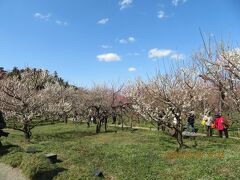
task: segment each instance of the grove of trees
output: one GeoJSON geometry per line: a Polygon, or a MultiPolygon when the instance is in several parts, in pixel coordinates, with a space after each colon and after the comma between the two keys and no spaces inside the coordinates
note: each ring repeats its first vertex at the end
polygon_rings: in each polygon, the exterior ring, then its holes
{"type": "MultiPolygon", "coordinates": [[[[97,85],[89,89],[71,85],[58,76],[57,73],[52,74],[45,70],[29,68],[20,69],[16,68],[10,71],[5,71],[4,68],[0,68],[0,109],[4,114],[8,127],[23,132],[26,139],[30,140],[31,134],[31,130],[42,123],[63,120],[66,124],[70,117],[75,121],[79,119],[84,119],[89,124],[92,120],[96,125],[96,133],[100,133],[102,124],[107,132],[107,124],[110,117],[114,119],[118,118],[120,123],[123,125],[124,117],[137,117],[156,125],[173,137],[175,137],[180,148],[185,146],[183,139],[183,132],[187,117],[190,111],[195,111],[200,113],[208,111],[217,112],[227,112],[240,114],[240,49],[230,47],[221,42],[220,43],[206,44],[204,40],[204,48],[193,55],[193,60],[191,64],[172,68],[168,73],[159,71],[147,80],[138,79],[134,82],[118,86],[114,85],[97,85]]],[[[239,123],[239,119],[232,116],[232,123],[239,123]]],[[[113,123],[117,123],[115,119],[113,123]]]]}

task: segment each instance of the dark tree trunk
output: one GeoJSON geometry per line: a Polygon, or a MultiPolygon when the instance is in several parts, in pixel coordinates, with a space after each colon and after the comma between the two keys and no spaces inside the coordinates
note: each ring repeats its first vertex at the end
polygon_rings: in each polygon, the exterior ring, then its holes
{"type": "Polygon", "coordinates": [[[68,121],[68,116],[65,112],[64,114],[64,121],[67,125],[68,121]]]}
{"type": "Polygon", "coordinates": [[[180,116],[176,116],[175,114],[175,116],[177,120],[177,122],[175,130],[176,132],[175,131],[176,135],[175,133],[177,141],[179,146],[178,150],[182,149],[183,148],[188,146],[184,145],[183,136],[182,134],[183,130],[181,122],[181,118],[180,116]]]}
{"type": "Polygon", "coordinates": [[[97,134],[100,133],[101,129],[101,122],[98,122],[96,126],[96,132],[97,134]]]}
{"type": "Polygon", "coordinates": [[[31,131],[29,125],[29,123],[24,123],[23,126],[23,130],[25,139],[28,141],[30,140],[31,135],[31,131]]]}
{"type": "Polygon", "coordinates": [[[87,122],[87,126],[90,127],[91,119],[93,117],[89,116],[87,122]]]}
{"type": "Polygon", "coordinates": [[[179,149],[181,149],[185,146],[183,140],[183,136],[181,131],[177,130],[176,134],[177,132],[176,136],[177,135],[176,139],[177,137],[178,146],[179,144],[179,149]]]}
{"type": "Polygon", "coordinates": [[[115,114],[113,117],[112,115],[112,121],[113,119],[112,124],[116,124],[116,120],[117,121],[115,114]]]}
{"type": "Polygon", "coordinates": [[[160,128],[160,124],[161,126],[160,122],[157,122],[157,129],[159,132],[160,128]]]}
{"type": "Polygon", "coordinates": [[[224,106],[225,102],[224,104],[225,98],[225,93],[222,87],[222,84],[220,84],[219,89],[219,110],[217,111],[222,112],[223,110],[224,106]]]}
{"type": "Polygon", "coordinates": [[[121,116],[122,124],[122,132],[124,129],[124,122],[122,117],[121,116]]]}

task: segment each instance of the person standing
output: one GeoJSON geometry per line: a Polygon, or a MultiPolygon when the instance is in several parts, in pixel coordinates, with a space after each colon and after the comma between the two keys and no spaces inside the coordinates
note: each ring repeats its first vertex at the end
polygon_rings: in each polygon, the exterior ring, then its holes
{"type": "Polygon", "coordinates": [[[226,123],[226,121],[222,115],[220,114],[222,113],[217,113],[215,116],[215,124],[216,128],[219,132],[219,137],[222,138],[223,136],[223,131],[225,136],[227,139],[228,137],[228,128],[226,128],[224,124],[226,123]]]}
{"type": "Polygon", "coordinates": [[[195,112],[193,111],[192,110],[189,114],[187,121],[188,121],[188,126],[190,126],[192,130],[193,133],[195,133],[195,129],[194,125],[195,121],[195,112]]]}
{"type": "MultiPolygon", "coordinates": [[[[229,119],[225,117],[222,123],[224,127],[224,133],[226,138],[230,137],[229,136],[228,133],[228,129],[230,125],[228,120],[229,119]]],[[[229,115],[228,116],[229,118],[229,115]]]]}
{"type": "Polygon", "coordinates": [[[212,136],[213,132],[212,125],[214,122],[212,115],[211,117],[211,112],[207,112],[209,113],[206,115],[206,128],[207,136],[212,136]]]}

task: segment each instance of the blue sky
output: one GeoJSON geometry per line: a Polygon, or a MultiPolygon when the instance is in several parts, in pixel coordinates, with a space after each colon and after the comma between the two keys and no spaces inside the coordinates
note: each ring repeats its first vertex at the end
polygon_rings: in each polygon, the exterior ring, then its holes
{"type": "Polygon", "coordinates": [[[60,0],[25,0],[21,1],[17,0],[0,0],[0,66],[10,69],[15,66],[20,67],[24,67],[28,66],[48,69],[52,72],[56,70],[63,78],[76,85],[83,86],[90,86],[94,83],[125,81],[129,79],[133,79],[139,76],[144,77],[148,74],[153,74],[157,66],[162,69],[165,64],[166,68],[172,64],[190,61],[191,54],[202,46],[202,40],[199,32],[199,28],[207,35],[214,35],[218,40],[222,39],[236,44],[240,42],[240,0],[60,0]]]}

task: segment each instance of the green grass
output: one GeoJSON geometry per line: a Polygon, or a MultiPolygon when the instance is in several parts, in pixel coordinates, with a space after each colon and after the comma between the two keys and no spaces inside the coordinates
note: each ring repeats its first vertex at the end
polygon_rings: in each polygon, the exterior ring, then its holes
{"type": "MultiPolygon", "coordinates": [[[[33,131],[33,136],[31,142],[27,143],[20,132],[8,130],[11,134],[8,138],[2,138],[2,141],[5,146],[1,151],[0,161],[7,163],[14,167],[20,167],[25,175],[33,179],[58,179],[63,180],[90,179],[94,179],[93,173],[97,169],[101,170],[107,179],[137,179],[141,180],[146,179],[240,179],[240,158],[239,154],[240,148],[240,142],[236,140],[226,139],[199,137],[197,140],[198,146],[183,150],[182,152],[176,153],[177,144],[174,139],[160,132],[138,130],[133,132],[119,130],[116,133],[114,128],[109,128],[110,132],[96,135],[94,127],[88,128],[84,125],[68,124],[57,124],[37,127],[33,131]],[[43,157],[44,153],[56,153],[61,161],[53,165],[43,157]],[[26,154],[25,149],[35,149],[38,151],[34,154],[26,154]]],[[[191,139],[186,139],[187,144],[191,146],[195,143],[191,139]]]]}

